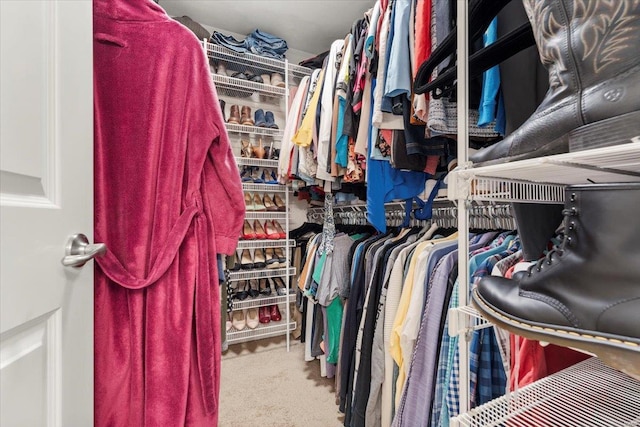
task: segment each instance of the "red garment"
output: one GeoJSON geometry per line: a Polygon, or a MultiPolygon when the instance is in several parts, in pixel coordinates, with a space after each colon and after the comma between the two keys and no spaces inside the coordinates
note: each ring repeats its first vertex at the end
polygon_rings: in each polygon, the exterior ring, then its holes
{"type": "Polygon", "coordinates": [[[95,241],[107,243],[108,253],[98,260],[95,277],[95,426],[217,426],[220,369],[220,297],[216,253],[231,254],[235,249],[244,218],[244,202],[241,183],[230,147],[217,97],[201,45],[190,31],[166,15],[162,9],[150,0],[94,0],[95,192],[95,241]]]}
{"type": "Polygon", "coordinates": [[[416,75],[418,70],[423,62],[428,59],[431,54],[431,48],[432,44],[431,39],[431,24],[432,4],[432,0],[422,0],[417,2],[415,16],[415,58],[413,74],[414,78],[416,75]]]}

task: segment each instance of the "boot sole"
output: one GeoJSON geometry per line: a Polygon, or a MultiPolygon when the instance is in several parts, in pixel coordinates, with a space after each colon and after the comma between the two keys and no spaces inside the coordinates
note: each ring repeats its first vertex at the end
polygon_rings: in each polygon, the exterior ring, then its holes
{"type": "Polygon", "coordinates": [[[513,333],[533,340],[542,341],[585,351],[596,356],[606,364],[615,368],[635,378],[640,380],[640,340],[631,340],[626,337],[597,333],[590,334],[583,330],[572,328],[560,328],[556,325],[552,325],[530,322],[524,319],[515,318],[493,307],[484,301],[475,288],[472,295],[472,303],[485,317],[493,323],[513,333]]]}
{"type": "Polygon", "coordinates": [[[640,111],[636,111],[585,125],[573,131],[569,134],[569,151],[574,152],[583,150],[613,146],[631,142],[637,138],[640,138],[640,111]]]}

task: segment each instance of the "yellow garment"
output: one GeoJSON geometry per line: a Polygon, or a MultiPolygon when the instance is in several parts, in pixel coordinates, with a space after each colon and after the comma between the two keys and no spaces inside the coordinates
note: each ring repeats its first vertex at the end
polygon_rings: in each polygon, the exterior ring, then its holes
{"type": "Polygon", "coordinates": [[[317,108],[322,90],[325,72],[325,67],[321,71],[317,81],[315,90],[309,103],[309,105],[302,121],[292,140],[293,143],[302,147],[309,147],[311,144],[313,136],[313,130],[315,123],[317,108]]]}
{"type": "Polygon", "coordinates": [[[395,399],[396,411],[401,400],[404,384],[406,380],[406,375],[410,361],[410,355],[403,354],[400,342],[400,337],[402,333],[410,304],[414,281],[415,267],[420,253],[427,247],[433,244],[457,239],[458,231],[445,238],[433,239],[420,243],[416,248],[411,258],[407,275],[405,278],[400,300],[392,328],[390,339],[390,346],[389,351],[399,369],[396,385],[396,394],[395,399]]]}

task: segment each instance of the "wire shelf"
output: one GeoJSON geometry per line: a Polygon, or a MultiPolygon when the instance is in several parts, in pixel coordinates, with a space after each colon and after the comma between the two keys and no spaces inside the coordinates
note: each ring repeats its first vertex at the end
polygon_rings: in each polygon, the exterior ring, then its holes
{"type": "Polygon", "coordinates": [[[254,279],[276,277],[281,277],[286,275],[291,276],[295,275],[296,268],[292,267],[287,268],[269,269],[255,269],[243,271],[231,272],[229,274],[229,280],[234,281],[254,279]]]}
{"type": "Polygon", "coordinates": [[[278,184],[264,184],[242,183],[243,191],[264,192],[287,192],[287,186],[278,184]]]}
{"type": "Polygon", "coordinates": [[[292,303],[296,301],[296,297],[295,293],[291,293],[291,294],[283,296],[260,296],[254,299],[249,298],[242,301],[237,300],[233,300],[233,311],[257,307],[279,304],[288,303],[286,302],[292,303]]]}
{"type": "Polygon", "coordinates": [[[448,316],[449,319],[448,324],[448,332],[450,336],[456,336],[472,330],[478,330],[492,326],[492,324],[482,317],[472,305],[449,309],[448,316]]]}
{"type": "Polygon", "coordinates": [[[283,320],[276,322],[271,322],[267,324],[261,324],[255,329],[246,328],[242,330],[238,331],[232,328],[231,330],[227,331],[227,343],[232,344],[260,338],[265,338],[280,335],[287,332],[293,331],[296,327],[296,322],[292,321],[287,324],[283,315],[283,320]]]}
{"type": "Polygon", "coordinates": [[[281,60],[248,53],[238,53],[221,46],[207,42],[203,43],[209,58],[220,60],[246,66],[248,68],[261,70],[264,72],[274,72],[285,73],[287,70],[296,77],[300,78],[311,74],[312,70],[308,68],[304,67],[281,60]]]}
{"type": "Polygon", "coordinates": [[[270,168],[277,168],[279,160],[263,159],[252,158],[242,157],[236,157],[236,161],[237,165],[242,166],[250,166],[270,168]]]}
{"type": "Polygon", "coordinates": [[[623,427],[640,426],[640,382],[605,365],[595,357],[579,363],[556,374],[545,378],[451,419],[451,426],[481,427],[498,426],[530,427],[549,426],[565,426],[580,427],[584,426],[623,427]]]}
{"type": "Polygon", "coordinates": [[[248,211],[245,215],[245,219],[250,220],[275,220],[286,221],[288,217],[288,213],[283,211],[274,212],[272,211],[266,211],[254,212],[248,211]]]}
{"type": "Polygon", "coordinates": [[[297,242],[293,239],[280,239],[278,240],[239,240],[238,244],[237,249],[258,249],[272,247],[295,247],[297,242]]]}
{"type": "Polygon", "coordinates": [[[254,93],[271,96],[285,96],[286,90],[280,87],[255,82],[223,75],[212,73],[213,82],[215,82],[217,91],[226,96],[241,98],[250,96],[254,93]]]}
{"type": "Polygon", "coordinates": [[[625,144],[551,156],[467,169],[456,169],[450,173],[450,179],[458,185],[449,185],[449,196],[451,200],[462,199],[496,201],[548,203],[564,203],[564,186],[595,183],[628,182],[640,182],[640,141],[625,144]]]}
{"type": "MultiPolygon", "coordinates": [[[[272,137],[276,139],[282,139],[283,135],[283,130],[279,129],[274,129],[261,127],[227,123],[226,128],[228,133],[236,133],[247,134],[272,137]]],[[[261,159],[253,159],[256,160],[263,160],[261,159]]]]}

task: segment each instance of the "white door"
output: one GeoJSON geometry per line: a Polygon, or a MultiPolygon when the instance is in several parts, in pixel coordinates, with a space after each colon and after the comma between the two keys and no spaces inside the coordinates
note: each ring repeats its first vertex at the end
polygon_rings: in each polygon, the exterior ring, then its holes
{"type": "Polygon", "coordinates": [[[93,234],[93,195],[92,4],[91,0],[0,0],[0,117],[0,425],[4,427],[25,426],[91,426],[93,421],[93,260],[80,269],[61,265],[67,239],[72,234],[85,233],[91,241],[93,234]]]}

